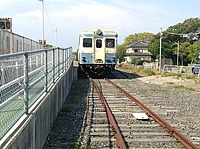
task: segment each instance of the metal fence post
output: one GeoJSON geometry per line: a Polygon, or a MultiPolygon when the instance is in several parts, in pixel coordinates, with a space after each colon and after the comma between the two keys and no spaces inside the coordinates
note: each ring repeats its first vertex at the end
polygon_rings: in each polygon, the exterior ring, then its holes
{"type": "Polygon", "coordinates": [[[65,72],[66,68],[66,49],[63,49],[64,53],[63,52],[64,57],[63,62],[63,68],[65,72]]]}
{"type": "Polygon", "coordinates": [[[25,46],[24,41],[24,37],[22,37],[22,51],[24,51],[25,46]]]}
{"type": "Polygon", "coordinates": [[[45,68],[44,66],[45,71],[44,69],[45,75],[44,73],[45,79],[44,77],[45,81],[45,85],[44,89],[46,93],[48,90],[48,53],[46,49],[45,51],[45,68]]]}
{"type": "Polygon", "coordinates": [[[24,104],[25,112],[27,115],[28,113],[28,107],[29,109],[28,105],[29,93],[29,83],[28,68],[28,55],[27,51],[24,55],[24,86],[25,84],[24,91],[24,98],[25,106],[24,104]]]}
{"type": "Polygon", "coordinates": [[[58,77],[60,74],[60,50],[59,52],[60,49],[58,47],[58,77]]]}
{"type": "Polygon", "coordinates": [[[16,68],[15,66],[16,70],[16,74],[17,78],[19,77],[18,66],[19,65],[18,62],[15,62],[16,68]]]}
{"type": "Polygon", "coordinates": [[[67,50],[67,68],[69,68],[69,47],[67,50]]]}
{"type": "Polygon", "coordinates": [[[65,70],[65,63],[64,63],[65,61],[64,57],[65,59],[64,50],[63,48],[62,53],[62,69],[64,70],[62,70],[64,74],[65,70]]]}
{"type": "Polygon", "coordinates": [[[2,66],[0,66],[1,74],[2,72],[2,77],[0,81],[1,81],[0,84],[1,85],[3,85],[5,82],[5,76],[4,67],[2,66]]]}
{"type": "Polygon", "coordinates": [[[68,62],[69,60],[69,65],[70,67],[71,61],[72,49],[72,47],[70,47],[69,50],[69,57],[68,62]]]}
{"type": "Polygon", "coordinates": [[[53,83],[55,83],[55,49],[53,49],[52,60],[52,73],[53,83]]]}
{"type": "Polygon", "coordinates": [[[67,71],[68,66],[68,62],[67,64],[68,60],[68,47],[65,51],[66,58],[65,59],[65,68],[67,71]]]}
{"type": "Polygon", "coordinates": [[[31,43],[30,50],[33,51],[32,39],[31,41],[30,39],[31,43]]]}

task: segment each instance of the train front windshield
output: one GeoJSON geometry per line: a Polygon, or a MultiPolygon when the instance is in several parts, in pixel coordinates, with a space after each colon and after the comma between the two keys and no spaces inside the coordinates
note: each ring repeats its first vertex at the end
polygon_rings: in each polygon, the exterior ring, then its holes
{"type": "Polygon", "coordinates": [[[106,39],[106,48],[114,48],[115,46],[115,39],[106,39]]]}
{"type": "Polygon", "coordinates": [[[92,47],[92,38],[84,38],[83,41],[83,47],[92,47]]]}

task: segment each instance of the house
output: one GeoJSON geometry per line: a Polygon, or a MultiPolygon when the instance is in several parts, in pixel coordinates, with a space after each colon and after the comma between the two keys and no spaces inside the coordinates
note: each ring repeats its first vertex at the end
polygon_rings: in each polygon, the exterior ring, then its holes
{"type": "Polygon", "coordinates": [[[148,61],[151,61],[151,56],[153,55],[149,52],[148,51],[148,44],[141,42],[136,42],[136,43],[128,45],[126,48],[127,48],[126,51],[126,53],[124,58],[126,63],[136,63],[134,62],[144,60],[148,61]]]}

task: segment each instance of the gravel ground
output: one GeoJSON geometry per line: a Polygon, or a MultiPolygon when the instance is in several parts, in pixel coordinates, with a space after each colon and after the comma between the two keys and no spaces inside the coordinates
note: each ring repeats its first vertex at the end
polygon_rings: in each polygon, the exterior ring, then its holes
{"type": "Polygon", "coordinates": [[[184,124],[184,125],[188,126],[188,130],[192,131],[195,130],[198,135],[199,139],[200,137],[200,105],[200,84],[196,84],[193,80],[189,79],[182,79],[175,77],[167,77],[156,76],[152,76],[148,77],[138,78],[138,79],[147,84],[148,87],[145,89],[149,90],[144,94],[151,96],[152,92],[152,88],[157,89],[155,93],[160,95],[162,99],[167,100],[169,105],[171,105],[175,107],[180,111],[175,113],[174,112],[173,119],[174,119],[178,120],[180,124],[184,124]],[[163,92],[162,91],[168,91],[166,92],[161,93],[163,92]],[[161,92],[158,91],[160,90],[161,92]]]}
{"type": "Polygon", "coordinates": [[[77,140],[79,140],[79,136],[81,131],[84,118],[84,116],[86,109],[87,94],[89,86],[89,81],[86,79],[82,79],[74,82],[72,88],[66,101],[63,106],[62,110],[60,111],[52,129],[50,133],[47,138],[46,142],[43,148],[44,149],[69,149],[78,148],[79,145],[77,140]]]}
{"type": "MultiPolygon", "coordinates": [[[[191,85],[191,80],[187,84],[188,80],[183,80],[172,77],[151,76],[149,77],[144,77],[133,79],[129,82],[133,85],[131,85],[132,89],[133,90],[140,94],[142,93],[146,97],[157,94],[163,100],[167,101],[167,105],[168,104],[175,107],[180,111],[174,113],[170,116],[175,119],[181,124],[186,125],[185,129],[189,135],[195,138],[200,138],[200,99],[199,84],[195,84],[191,85]],[[131,81],[140,81],[141,86],[134,86],[131,81]],[[196,131],[196,134],[192,136],[192,132],[196,131]]],[[[81,146],[80,139],[81,131],[84,119],[84,115],[87,108],[87,93],[89,86],[89,81],[86,79],[81,79],[74,82],[72,88],[68,98],[63,106],[63,108],[59,114],[57,119],[47,139],[43,149],[67,149],[78,148],[81,146]]]]}

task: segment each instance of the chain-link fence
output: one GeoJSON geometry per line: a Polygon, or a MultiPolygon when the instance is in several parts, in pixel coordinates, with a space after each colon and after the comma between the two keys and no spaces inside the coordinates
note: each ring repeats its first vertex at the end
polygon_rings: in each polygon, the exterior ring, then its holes
{"type": "Polygon", "coordinates": [[[0,55],[3,54],[15,53],[20,52],[27,51],[31,51],[35,50],[42,49],[42,45],[39,44],[39,42],[34,41],[25,37],[18,35],[14,33],[10,33],[10,32],[6,30],[0,29],[0,55]]]}
{"type": "Polygon", "coordinates": [[[49,90],[51,85],[59,78],[59,76],[67,70],[71,64],[72,47],[64,49],[57,48],[38,50],[33,51],[16,53],[10,54],[0,55],[0,138],[9,130],[24,113],[28,114],[29,110],[31,106],[41,95],[49,90]]]}

